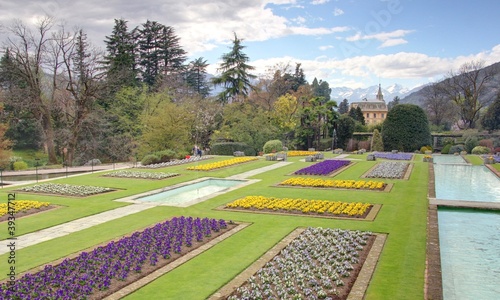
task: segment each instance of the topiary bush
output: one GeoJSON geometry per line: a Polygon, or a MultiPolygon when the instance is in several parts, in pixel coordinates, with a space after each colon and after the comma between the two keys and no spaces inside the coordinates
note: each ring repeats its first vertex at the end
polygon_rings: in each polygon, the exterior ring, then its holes
{"type": "Polygon", "coordinates": [[[28,167],[27,163],[23,161],[15,161],[13,164],[13,169],[14,171],[23,170],[27,169],[28,167]]]}
{"type": "Polygon", "coordinates": [[[177,153],[174,150],[168,149],[165,150],[156,152],[154,154],[159,160],[159,162],[168,162],[173,159],[177,157],[177,153]]]}
{"type": "Polygon", "coordinates": [[[450,149],[452,146],[452,144],[446,144],[441,151],[441,154],[448,154],[450,153],[450,149]]]}
{"type": "Polygon", "coordinates": [[[278,152],[283,150],[283,145],[281,141],[279,140],[270,140],[265,143],[263,147],[263,151],[265,154],[274,152],[278,152]]]}
{"type": "Polygon", "coordinates": [[[449,152],[450,154],[459,153],[463,151],[465,151],[465,146],[462,144],[457,144],[459,145],[454,145],[450,147],[449,152]]]}
{"type": "Polygon", "coordinates": [[[372,151],[382,152],[384,151],[384,147],[382,137],[378,129],[376,129],[373,131],[372,144],[372,151]]]}
{"type": "Polygon", "coordinates": [[[257,155],[255,149],[251,147],[244,143],[234,142],[223,142],[221,143],[215,143],[211,146],[210,153],[216,155],[230,155],[232,156],[234,152],[239,151],[240,151],[244,152],[246,156],[253,156],[257,155]]]}
{"type": "Polygon", "coordinates": [[[422,146],[420,149],[420,153],[424,154],[426,151],[432,151],[432,147],[428,145],[426,146],[422,146]]]}
{"type": "Polygon", "coordinates": [[[420,149],[422,146],[431,145],[431,135],[429,126],[427,116],[423,109],[417,105],[411,104],[399,104],[395,106],[388,112],[387,117],[384,121],[382,127],[382,138],[384,145],[384,149],[398,150],[402,152],[412,152],[420,149]]]}
{"type": "Polygon", "coordinates": [[[472,153],[472,151],[475,147],[479,145],[479,143],[477,137],[473,136],[468,136],[465,141],[465,151],[469,152],[467,153],[472,153]]]}
{"type": "Polygon", "coordinates": [[[471,154],[481,155],[484,154],[489,154],[490,152],[490,148],[482,146],[477,146],[472,149],[471,154]]]}

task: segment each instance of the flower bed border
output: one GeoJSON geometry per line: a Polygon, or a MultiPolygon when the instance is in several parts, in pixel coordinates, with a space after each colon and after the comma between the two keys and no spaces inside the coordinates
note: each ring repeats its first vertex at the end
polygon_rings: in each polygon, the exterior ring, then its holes
{"type": "MultiPolygon", "coordinates": [[[[111,174],[116,173],[120,171],[116,171],[114,172],[110,172],[100,176],[101,177],[109,178],[114,179],[129,179],[146,180],[157,181],[164,180],[180,176],[182,175],[179,173],[168,173],[173,175],[163,178],[145,178],[137,177],[117,176],[112,176],[108,174],[111,174]]],[[[136,171],[134,172],[139,173],[156,173],[154,172],[136,171]]],[[[157,172],[160,173],[160,174],[165,172],[157,172]]]]}
{"type": "Polygon", "coordinates": [[[290,176],[310,176],[329,177],[333,177],[344,171],[348,168],[356,164],[356,162],[352,161],[350,161],[350,163],[342,167],[337,169],[330,173],[325,175],[309,174],[295,174],[295,172],[290,173],[285,175],[290,176]]]}
{"type": "MultiPolygon", "coordinates": [[[[408,164],[408,166],[404,175],[403,178],[376,178],[366,177],[367,175],[371,173],[371,171],[377,167],[379,163],[376,164],[371,168],[359,177],[361,178],[378,179],[401,180],[409,180],[411,173],[413,169],[414,164],[410,161],[397,161],[400,162],[407,162],[408,164]]],[[[387,161],[391,161],[389,160],[384,160],[387,161]]]]}
{"type": "Polygon", "coordinates": [[[391,191],[394,184],[395,183],[386,183],[386,185],[384,189],[383,190],[365,189],[345,188],[325,187],[304,186],[283,185],[279,184],[272,185],[272,187],[285,188],[304,188],[313,189],[330,190],[334,190],[353,191],[374,192],[389,192],[391,191]]]}
{"type": "MultiPolygon", "coordinates": [[[[233,224],[236,226],[204,243],[177,257],[167,264],[147,274],[133,281],[109,295],[108,295],[100,299],[113,300],[118,300],[132,293],[160,277],[192,259],[226,239],[249,226],[252,223],[238,222],[228,223],[228,225],[233,224]]],[[[73,259],[77,257],[83,252],[89,252],[101,246],[105,246],[112,241],[117,241],[123,238],[132,236],[136,232],[141,232],[148,228],[153,227],[156,223],[149,226],[135,230],[129,233],[103,242],[58,259],[54,261],[45,263],[41,265],[22,272],[18,274],[18,278],[20,278],[28,273],[35,273],[43,270],[46,265],[56,265],[61,263],[66,259],[73,259]]],[[[96,295],[90,295],[88,299],[94,299],[96,295]]],[[[174,217],[164,220],[165,221],[171,220],[174,217]]],[[[3,279],[0,283],[6,282],[3,279]]]]}
{"type": "Polygon", "coordinates": [[[346,217],[338,216],[331,214],[304,213],[296,212],[297,213],[292,212],[278,211],[253,209],[235,208],[226,208],[225,204],[215,208],[215,210],[228,211],[240,212],[249,213],[263,214],[280,215],[287,216],[310,217],[317,218],[336,219],[345,220],[368,221],[374,221],[382,207],[382,204],[371,204],[372,206],[365,217],[346,217]]]}
{"type": "MultiPolygon", "coordinates": [[[[307,228],[297,228],[279,242],[272,248],[255,261],[255,262],[208,298],[208,300],[214,300],[226,298],[236,289],[247,281],[249,277],[256,273],[260,269],[269,261],[273,259],[283,249],[305,230],[307,228]]],[[[379,259],[387,237],[387,234],[379,233],[373,233],[375,240],[349,293],[347,300],[362,300],[374,272],[379,259]]]]}
{"type": "MultiPolygon", "coordinates": [[[[214,168],[209,170],[195,170],[186,168],[187,171],[200,172],[209,172],[222,170],[238,166],[254,162],[261,160],[258,158],[256,159],[247,161],[240,163],[235,164],[222,167],[218,168],[214,168]]],[[[279,162],[277,161],[276,161],[274,162],[279,162]]]]}
{"type": "MultiPolygon", "coordinates": [[[[46,212],[52,211],[65,207],[65,206],[53,204],[49,204],[51,205],[41,208],[33,208],[23,212],[18,212],[14,213],[15,219],[19,219],[39,214],[46,212]]],[[[1,216],[0,217],[0,224],[7,221],[10,216],[8,213],[7,215],[1,216]]]]}

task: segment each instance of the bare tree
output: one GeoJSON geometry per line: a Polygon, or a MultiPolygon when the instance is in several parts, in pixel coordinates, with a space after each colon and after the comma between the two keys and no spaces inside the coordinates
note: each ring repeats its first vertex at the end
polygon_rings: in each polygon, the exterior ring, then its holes
{"type": "Polygon", "coordinates": [[[474,128],[476,123],[480,116],[479,111],[486,106],[493,99],[484,99],[481,97],[485,91],[486,84],[492,79],[495,73],[494,70],[484,68],[484,62],[480,61],[472,61],[463,64],[459,69],[458,73],[450,72],[450,76],[445,82],[447,85],[447,92],[452,100],[458,107],[461,124],[458,126],[463,129],[474,128]]]}
{"type": "Polygon", "coordinates": [[[444,125],[447,121],[451,121],[453,117],[457,112],[456,108],[453,103],[448,96],[444,84],[441,82],[426,86],[422,90],[424,99],[423,100],[424,109],[428,116],[430,122],[434,125],[438,127],[444,125]]]}
{"type": "Polygon", "coordinates": [[[14,21],[12,26],[8,27],[8,31],[13,35],[7,39],[5,51],[11,62],[12,67],[7,70],[10,74],[11,78],[15,78],[17,84],[15,88],[19,89],[19,85],[23,86],[22,91],[23,97],[16,97],[15,93],[10,93],[10,102],[15,106],[21,109],[27,110],[40,124],[43,134],[44,145],[48,154],[49,163],[57,163],[56,153],[54,143],[54,130],[51,115],[51,97],[47,97],[45,82],[47,78],[45,72],[49,61],[47,56],[48,50],[48,46],[51,40],[50,33],[54,23],[51,18],[47,17],[40,20],[36,26],[36,30],[32,31],[24,24],[20,21],[14,21]]]}

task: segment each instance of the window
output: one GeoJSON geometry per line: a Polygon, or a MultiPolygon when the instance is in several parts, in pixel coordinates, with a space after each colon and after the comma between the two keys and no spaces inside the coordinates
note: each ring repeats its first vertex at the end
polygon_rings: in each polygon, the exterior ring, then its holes
{"type": "Polygon", "coordinates": [[[374,118],[377,118],[377,116],[375,112],[373,115],[374,118]]]}

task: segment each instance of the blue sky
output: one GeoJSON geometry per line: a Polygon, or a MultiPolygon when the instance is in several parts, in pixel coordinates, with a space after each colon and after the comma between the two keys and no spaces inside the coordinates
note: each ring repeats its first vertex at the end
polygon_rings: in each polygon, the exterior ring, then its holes
{"type": "MultiPolygon", "coordinates": [[[[153,20],[174,28],[181,41],[181,45],[189,54],[191,60],[202,56],[210,64],[209,71],[215,73],[221,56],[229,51],[234,32],[243,40],[243,45],[257,76],[268,76],[269,71],[287,64],[293,69],[300,62],[309,82],[316,78],[328,81],[331,87],[365,87],[380,83],[384,86],[399,83],[410,88],[426,83],[440,80],[451,71],[456,71],[464,62],[482,61],[487,65],[500,61],[500,36],[496,22],[500,1],[494,0],[464,1],[432,0],[194,0],[190,1],[168,0],[132,0],[110,1],[82,0],[16,1],[0,0],[0,25],[9,26],[14,18],[30,24],[46,14],[52,15],[56,20],[64,21],[67,28],[77,26],[84,29],[95,46],[104,48],[103,39],[111,33],[115,19],[123,18],[127,20],[130,28],[138,26],[148,20],[153,20]]],[[[0,31],[0,39],[5,38],[7,30],[0,31]]]]}

